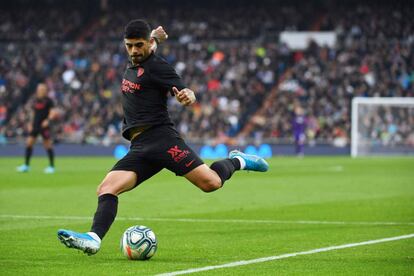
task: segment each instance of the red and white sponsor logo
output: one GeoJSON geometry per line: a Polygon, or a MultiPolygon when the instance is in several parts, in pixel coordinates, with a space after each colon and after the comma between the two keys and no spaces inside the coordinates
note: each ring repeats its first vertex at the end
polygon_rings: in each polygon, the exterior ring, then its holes
{"type": "Polygon", "coordinates": [[[179,149],[177,145],[173,147],[171,147],[168,151],[167,149],[167,153],[169,153],[175,162],[178,163],[188,156],[190,152],[187,150],[183,150],[179,149]]]}
{"type": "Polygon", "coordinates": [[[124,79],[122,80],[121,91],[124,93],[133,93],[141,89],[141,84],[132,82],[126,79],[124,79]]]}
{"type": "Polygon", "coordinates": [[[38,110],[40,109],[44,109],[46,105],[45,103],[35,103],[35,109],[39,109],[38,110]]]}

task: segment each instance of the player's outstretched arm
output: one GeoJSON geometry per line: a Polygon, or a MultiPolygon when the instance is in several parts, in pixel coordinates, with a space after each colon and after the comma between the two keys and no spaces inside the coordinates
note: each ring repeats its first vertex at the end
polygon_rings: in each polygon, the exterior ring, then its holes
{"type": "Polygon", "coordinates": [[[165,31],[162,26],[158,26],[156,29],[152,30],[150,37],[153,38],[152,45],[151,44],[151,49],[154,53],[156,51],[158,44],[160,44],[164,42],[164,41],[168,39],[168,35],[165,31]]]}
{"type": "Polygon", "coordinates": [[[195,94],[191,89],[187,88],[185,88],[180,91],[175,87],[172,88],[176,98],[182,105],[187,106],[192,105],[196,100],[195,94]]]}

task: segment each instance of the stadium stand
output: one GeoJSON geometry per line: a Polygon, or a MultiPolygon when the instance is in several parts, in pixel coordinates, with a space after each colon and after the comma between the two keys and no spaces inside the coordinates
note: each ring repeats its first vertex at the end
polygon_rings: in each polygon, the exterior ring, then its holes
{"type": "Polygon", "coordinates": [[[121,41],[123,27],[131,18],[146,17],[155,26],[163,25],[171,37],[157,52],[173,64],[188,85],[197,92],[198,103],[190,108],[183,108],[173,100],[169,102],[170,112],[182,134],[193,142],[199,141],[232,144],[249,138],[259,142],[292,141],[291,124],[293,105],[302,105],[306,112],[308,141],[333,143],[339,139],[347,143],[350,135],[350,100],[356,96],[413,96],[414,68],[414,24],[410,15],[414,14],[414,7],[388,4],[374,5],[362,2],[351,8],[350,4],[338,9],[340,2],[328,3],[320,1],[316,5],[266,1],[244,5],[235,9],[231,4],[219,5],[217,0],[210,3],[196,3],[181,0],[178,4],[165,1],[151,1],[151,5],[134,6],[133,1],[101,1],[100,9],[80,8],[82,1],[64,1],[60,8],[48,8],[48,1],[38,1],[42,11],[40,16],[32,10],[21,10],[11,4],[0,11],[0,49],[2,57],[0,61],[0,134],[9,141],[20,141],[27,132],[30,98],[38,81],[45,80],[61,114],[57,128],[59,141],[99,144],[119,143],[121,139],[119,134],[122,112],[119,102],[120,79],[127,60],[121,41]],[[336,47],[321,47],[313,43],[304,51],[294,51],[276,39],[279,33],[285,30],[330,30],[336,32],[339,38],[336,47]],[[193,12],[192,5],[202,5],[203,9],[193,12]]]}

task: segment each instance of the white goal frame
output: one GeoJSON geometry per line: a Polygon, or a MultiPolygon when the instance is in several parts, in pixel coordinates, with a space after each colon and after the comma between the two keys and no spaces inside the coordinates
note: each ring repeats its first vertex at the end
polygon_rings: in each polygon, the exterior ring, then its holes
{"type": "Polygon", "coordinates": [[[364,97],[355,97],[352,101],[351,136],[351,157],[358,157],[358,107],[362,104],[389,106],[413,106],[414,109],[414,97],[370,97],[372,98],[364,97]]]}

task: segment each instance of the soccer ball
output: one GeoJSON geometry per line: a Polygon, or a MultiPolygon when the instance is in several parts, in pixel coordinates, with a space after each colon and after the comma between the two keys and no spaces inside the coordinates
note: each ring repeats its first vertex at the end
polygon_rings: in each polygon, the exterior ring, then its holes
{"type": "Polygon", "coordinates": [[[153,231],[149,228],[145,226],[140,226],[136,225],[128,228],[123,234],[121,239],[120,246],[121,251],[128,259],[133,260],[146,260],[151,258],[155,253],[157,249],[157,240],[155,235],[153,231]]]}

